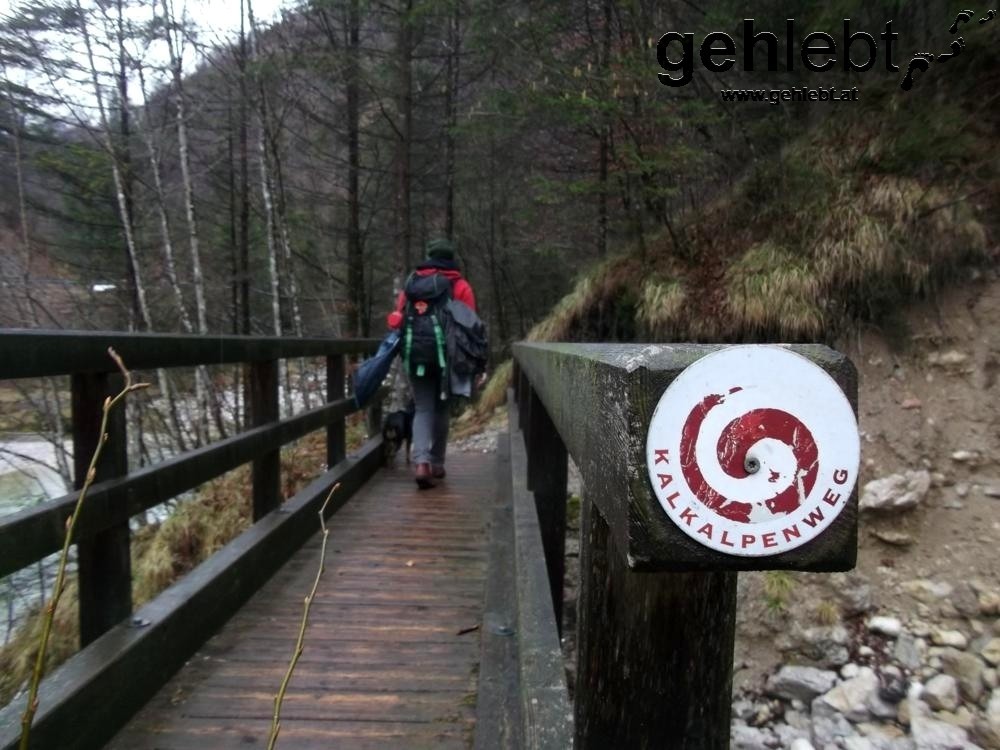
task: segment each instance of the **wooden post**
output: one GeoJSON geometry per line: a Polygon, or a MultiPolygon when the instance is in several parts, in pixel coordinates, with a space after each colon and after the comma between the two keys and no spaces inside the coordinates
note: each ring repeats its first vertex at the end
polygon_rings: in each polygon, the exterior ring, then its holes
{"type": "Polygon", "coordinates": [[[545,408],[534,391],[529,389],[529,421],[525,426],[527,442],[531,449],[528,453],[527,486],[533,491],[541,531],[547,570],[557,625],[561,635],[562,629],[562,610],[566,521],[567,477],[568,464],[566,448],[545,408]]]}
{"type": "Polygon", "coordinates": [[[577,636],[577,676],[575,694],[576,749],[601,750],[608,748],[668,748],[679,750],[724,750],[729,747],[732,676],[736,603],[736,573],[637,573],[629,570],[626,559],[610,534],[608,525],[584,487],[582,517],[577,636]]]}
{"type": "MultiPolygon", "coordinates": [[[[249,403],[252,422],[252,426],[256,427],[278,421],[279,417],[278,364],[276,360],[250,363],[249,382],[249,403]]],[[[253,520],[257,521],[281,504],[280,468],[280,449],[276,448],[261,455],[253,461],[252,468],[253,504],[253,520]]]]}
{"type": "MultiPolygon", "coordinates": [[[[331,468],[342,461],[346,455],[346,441],[345,420],[343,416],[338,416],[327,428],[327,467],[331,468]]],[[[335,355],[326,357],[327,375],[327,402],[339,401],[345,397],[345,371],[343,355],[335,355]]]]}
{"type": "MultiPolygon", "coordinates": [[[[521,417],[534,467],[528,472],[538,493],[546,483],[544,411],[583,473],[584,491],[578,607],[578,662],[575,705],[577,750],[613,748],[677,748],[681,750],[726,750],[729,746],[731,690],[737,571],[768,569],[820,571],[849,570],[855,564],[857,543],[857,494],[856,369],[844,356],[823,346],[741,347],[727,354],[712,346],[684,344],[648,345],[518,344],[514,347],[521,371],[521,401],[528,407],[521,417]],[[727,519],[692,490],[682,469],[683,441],[691,417],[704,404],[719,403],[746,388],[774,400],[735,412],[789,445],[782,421],[777,428],[756,412],[781,410],[816,435],[815,456],[797,446],[796,460],[815,462],[817,476],[791,513],[799,513],[780,534],[791,541],[825,518],[825,525],[799,543],[780,547],[777,531],[759,531],[748,521],[738,544],[778,547],[773,554],[735,554],[733,540],[718,531],[727,519]],[[719,359],[742,364],[714,369],[711,390],[702,393],[695,380],[673,392],[689,399],[687,410],[658,410],[672,383],[703,358],[719,351],[719,359]],[[801,394],[807,379],[821,391],[825,410],[810,410],[816,391],[801,394]],[[686,514],[673,519],[667,508],[686,514]],[[827,431],[836,413],[837,428],[827,431]],[[719,549],[701,541],[710,537],[719,549]]],[[[766,467],[743,446],[742,465],[747,477],[766,467]]],[[[727,448],[743,437],[727,437],[727,448]]]]}
{"type": "MultiPolygon", "coordinates": [[[[78,564],[80,641],[83,648],[132,613],[131,583],[130,538],[128,519],[77,543],[78,564]]],[[[124,385],[124,378],[118,373],[87,373],[73,375],[71,379],[72,421],[74,452],[74,488],[79,489],[83,486],[89,465],[99,440],[104,400],[120,392],[124,385]]],[[[96,467],[96,482],[128,474],[125,405],[120,403],[109,415],[107,427],[108,438],[96,467]]]]}

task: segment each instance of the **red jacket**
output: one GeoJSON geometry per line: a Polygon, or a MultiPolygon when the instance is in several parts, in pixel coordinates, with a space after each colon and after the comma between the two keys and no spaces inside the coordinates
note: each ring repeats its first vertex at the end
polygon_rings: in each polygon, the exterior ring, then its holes
{"type": "MultiPolygon", "coordinates": [[[[450,280],[452,285],[452,298],[468,305],[472,310],[476,312],[476,304],[474,294],[471,285],[465,280],[460,271],[452,269],[443,269],[435,265],[423,264],[416,268],[415,273],[419,276],[427,276],[438,272],[450,280]]],[[[401,291],[397,299],[395,309],[387,315],[387,324],[390,329],[399,329],[403,322],[403,311],[406,305],[406,293],[401,291]]]]}

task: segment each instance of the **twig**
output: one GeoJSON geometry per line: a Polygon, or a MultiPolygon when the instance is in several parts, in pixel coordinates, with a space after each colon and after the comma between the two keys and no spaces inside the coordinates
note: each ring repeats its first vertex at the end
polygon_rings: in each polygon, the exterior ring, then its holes
{"type": "Polygon", "coordinates": [[[281,727],[280,713],[285,694],[294,670],[303,651],[303,645],[310,609],[325,567],[325,557],[329,530],[325,523],[325,510],[333,495],[341,485],[338,481],[331,489],[318,513],[322,532],[322,539],[319,564],[310,593],[304,598],[304,610],[295,648],[287,670],[274,701],[274,710],[267,750],[273,750],[281,727]]]}
{"type": "Polygon", "coordinates": [[[109,413],[130,392],[148,387],[149,383],[132,384],[131,375],[120,357],[110,346],[107,352],[124,376],[125,382],[123,389],[114,397],[106,397],[103,406],[100,434],[72,515],[66,522],[66,532],[60,557],[56,581],[51,598],[44,610],[44,618],[35,665],[29,689],[27,704],[21,721],[22,729],[18,750],[28,750],[30,729],[38,707],[37,695],[44,668],[45,656],[57,606],[65,586],[65,574],[68,558],[68,554],[76,524],[86,495],[96,476],[96,467],[104,445],[108,441],[107,425],[109,413]]]}

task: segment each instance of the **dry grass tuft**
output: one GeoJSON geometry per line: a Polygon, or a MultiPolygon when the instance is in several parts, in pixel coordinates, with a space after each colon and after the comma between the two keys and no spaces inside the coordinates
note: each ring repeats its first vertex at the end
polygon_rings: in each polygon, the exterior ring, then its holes
{"type": "MultiPolygon", "coordinates": [[[[16,630],[9,642],[0,649],[0,706],[6,705],[27,686],[35,666],[44,619],[40,606],[26,616],[23,626],[16,630]]],[[[68,578],[60,607],[56,609],[47,648],[43,674],[47,673],[78,651],[79,638],[78,591],[76,580],[68,578]]]]}
{"type": "Polygon", "coordinates": [[[780,246],[765,242],[751,247],[727,269],[724,282],[727,293],[725,315],[732,329],[742,331],[742,336],[749,337],[774,333],[787,340],[821,337],[824,325],[824,314],[818,303],[820,287],[819,281],[810,265],[799,256],[780,246]]]}
{"type": "Polygon", "coordinates": [[[641,288],[636,314],[637,320],[647,335],[653,338],[665,339],[682,328],[685,322],[685,313],[687,301],[687,294],[680,278],[664,278],[660,276],[653,276],[644,281],[641,288]]]}

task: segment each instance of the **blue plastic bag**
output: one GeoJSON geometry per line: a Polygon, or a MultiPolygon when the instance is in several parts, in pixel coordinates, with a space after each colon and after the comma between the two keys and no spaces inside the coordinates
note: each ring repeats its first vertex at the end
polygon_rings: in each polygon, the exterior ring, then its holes
{"type": "Polygon", "coordinates": [[[364,408],[378,390],[390,371],[393,360],[400,351],[402,340],[398,331],[392,331],[382,341],[377,351],[373,356],[362,363],[354,374],[354,401],[358,409],[364,408]]]}

